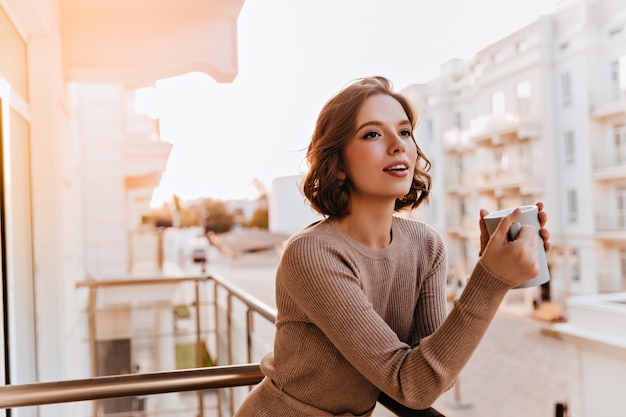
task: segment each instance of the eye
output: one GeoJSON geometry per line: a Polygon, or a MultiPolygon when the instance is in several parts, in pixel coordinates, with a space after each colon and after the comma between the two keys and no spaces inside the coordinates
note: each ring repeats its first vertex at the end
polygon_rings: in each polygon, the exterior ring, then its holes
{"type": "Polygon", "coordinates": [[[411,130],[407,129],[404,129],[400,131],[400,135],[406,137],[412,137],[412,133],[411,130]]]}
{"type": "Polygon", "coordinates": [[[372,132],[367,132],[366,134],[361,137],[364,139],[373,139],[379,136],[382,136],[376,131],[370,131],[372,132]]]}

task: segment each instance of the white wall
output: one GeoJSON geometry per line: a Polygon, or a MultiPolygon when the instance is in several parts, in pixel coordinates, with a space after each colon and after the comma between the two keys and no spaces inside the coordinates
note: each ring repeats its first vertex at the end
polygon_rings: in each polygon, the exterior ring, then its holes
{"type": "Polygon", "coordinates": [[[305,197],[301,192],[300,183],[303,177],[299,175],[275,178],[272,183],[272,188],[269,194],[269,230],[275,233],[293,234],[310,224],[322,218],[322,216],[312,209],[305,197]]]}

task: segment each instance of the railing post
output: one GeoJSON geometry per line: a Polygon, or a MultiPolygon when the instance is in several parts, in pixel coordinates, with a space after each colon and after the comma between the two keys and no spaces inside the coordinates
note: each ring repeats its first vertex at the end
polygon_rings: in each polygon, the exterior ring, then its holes
{"type": "MultiPolygon", "coordinates": [[[[228,355],[228,365],[231,365],[233,362],[233,358],[232,345],[233,347],[232,338],[232,296],[230,291],[227,296],[227,332],[227,343],[228,347],[227,351],[228,355]]],[[[234,412],[234,398],[233,391],[234,390],[230,389],[229,402],[230,406],[230,410],[231,416],[234,412]]]]}
{"type": "Polygon", "coordinates": [[[473,406],[469,403],[467,403],[462,400],[460,383],[460,379],[457,379],[456,383],[454,387],[454,403],[451,405],[456,409],[465,409],[470,408],[473,406]]]}
{"type": "Polygon", "coordinates": [[[254,330],[253,315],[253,311],[249,308],[247,308],[246,313],[246,317],[247,339],[247,360],[250,364],[252,361],[252,334],[254,330]]]}
{"type": "Polygon", "coordinates": [[[220,351],[219,346],[220,346],[219,341],[219,332],[220,328],[219,321],[219,314],[218,295],[219,289],[217,281],[211,278],[213,285],[213,300],[214,314],[215,336],[215,340],[216,352],[214,352],[214,363],[221,366],[219,354],[220,351]]]}
{"type": "MultiPolygon", "coordinates": [[[[202,343],[201,332],[200,309],[200,298],[199,281],[195,279],[194,283],[195,293],[195,298],[196,316],[195,320],[196,330],[196,366],[200,369],[203,365],[203,358],[202,343]]],[[[204,417],[204,394],[202,390],[197,391],[199,412],[198,417],[204,417]]]]}
{"type": "MultiPolygon", "coordinates": [[[[220,366],[220,360],[219,353],[220,349],[219,332],[219,306],[218,302],[219,290],[218,282],[211,276],[209,277],[213,284],[213,298],[214,314],[215,336],[215,352],[214,363],[220,366]]],[[[218,391],[217,395],[218,411],[218,415],[221,416],[222,406],[222,397],[218,391]]]]}
{"type": "MultiPolygon", "coordinates": [[[[88,318],[88,332],[90,356],[90,360],[91,376],[94,377],[98,376],[98,349],[96,337],[96,307],[98,287],[91,287],[89,290],[89,294],[87,310],[88,318]]],[[[98,417],[98,410],[99,402],[95,399],[92,403],[92,417],[98,417]]]]}

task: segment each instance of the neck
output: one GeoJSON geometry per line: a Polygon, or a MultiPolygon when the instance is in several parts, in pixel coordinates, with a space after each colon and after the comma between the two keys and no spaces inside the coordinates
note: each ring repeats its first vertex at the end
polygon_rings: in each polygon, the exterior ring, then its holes
{"type": "Polygon", "coordinates": [[[338,220],[338,223],[341,229],[354,239],[368,247],[373,248],[382,248],[388,246],[391,240],[391,227],[393,215],[393,203],[390,207],[388,203],[381,205],[366,205],[354,204],[353,200],[351,213],[347,216],[338,220]]]}

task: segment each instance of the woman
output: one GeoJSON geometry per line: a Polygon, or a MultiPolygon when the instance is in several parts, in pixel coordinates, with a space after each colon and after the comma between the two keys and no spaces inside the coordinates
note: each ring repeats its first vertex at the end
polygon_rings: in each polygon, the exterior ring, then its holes
{"type": "MultiPolygon", "coordinates": [[[[436,231],[423,223],[396,216],[394,211],[417,207],[428,199],[431,182],[428,172],[430,164],[413,139],[415,116],[407,99],[393,91],[391,83],[383,77],[372,77],[354,81],[328,101],[320,113],[307,154],[310,169],[304,181],[304,193],[312,205],[325,219],[292,236],[283,253],[276,276],[277,319],[274,352],[262,358],[261,367],[266,377],[248,395],[235,416],[291,416],[370,415],[381,395],[412,409],[427,409],[444,392],[450,388],[480,341],[507,291],[538,274],[536,230],[525,225],[515,242],[507,241],[507,229],[519,216],[519,209],[504,219],[490,240],[482,218],[488,212],[481,210],[481,256],[455,308],[447,316],[445,295],[446,255],[442,239],[436,231]]],[[[544,245],[549,248],[549,233],[544,227],[547,217],[542,204],[538,202],[544,245]]]]}

